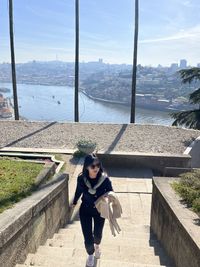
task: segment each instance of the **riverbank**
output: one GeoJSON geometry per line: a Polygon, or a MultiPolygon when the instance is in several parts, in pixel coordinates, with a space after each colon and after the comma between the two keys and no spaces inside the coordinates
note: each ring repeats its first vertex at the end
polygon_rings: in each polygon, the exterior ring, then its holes
{"type": "Polygon", "coordinates": [[[76,142],[82,138],[90,139],[98,143],[98,150],[111,151],[139,152],[148,153],[158,153],[183,154],[186,148],[190,145],[192,141],[200,135],[200,131],[167,126],[146,124],[118,124],[96,123],[69,123],[47,122],[8,121],[0,121],[0,134],[1,138],[0,143],[1,148],[8,146],[28,148],[41,148],[74,149],[76,142]]]}
{"type": "MultiPolygon", "coordinates": [[[[176,112],[181,111],[181,110],[174,107],[160,107],[152,104],[150,105],[146,103],[138,103],[136,100],[136,106],[143,109],[147,110],[160,111],[168,113],[172,112],[176,112]]],[[[112,100],[108,100],[101,98],[94,97],[86,92],[84,89],[81,89],[80,91],[89,98],[95,101],[99,101],[100,102],[114,104],[131,107],[131,104],[127,102],[116,101],[112,100]]]]}
{"type": "Polygon", "coordinates": [[[95,101],[103,102],[105,103],[116,104],[125,106],[129,105],[130,107],[130,104],[125,102],[116,101],[103,99],[101,98],[94,97],[90,95],[87,93],[86,92],[84,89],[81,89],[80,91],[89,98],[95,101]]]}
{"type": "MultiPolygon", "coordinates": [[[[33,121],[53,121],[74,122],[74,88],[70,87],[41,86],[37,86],[18,84],[18,89],[19,111],[20,116],[24,117],[28,120],[33,121]]],[[[105,102],[96,101],[88,97],[80,92],[79,97],[79,109],[80,117],[79,115],[80,122],[124,123],[130,123],[130,108],[126,105],[122,105],[105,102]]],[[[136,123],[152,123],[164,125],[172,125],[173,120],[167,112],[149,110],[136,107],[136,123]]],[[[3,84],[8,88],[12,89],[12,84],[3,84]]],[[[4,97],[12,97],[12,93],[7,93],[4,97]]]]}
{"type": "MultiPolygon", "coordinates": [[[[12,116],[7,118],[0,118],[2,120],[14,120],[15,116],[14,111],[14,101],[12,97],[7,97],[7,101],[8,107],[12,114],[12,116]]],[[[20,117],[19,115],[20,120],[28,120],[28,119],[20,115],[20,117]]]]}

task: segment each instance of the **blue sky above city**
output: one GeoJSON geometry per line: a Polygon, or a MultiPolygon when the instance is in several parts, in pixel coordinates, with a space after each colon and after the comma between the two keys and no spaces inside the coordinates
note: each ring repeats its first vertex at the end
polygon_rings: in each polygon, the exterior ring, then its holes
{"type": "MultiPolygon", "coordinates": [[[[140,0],[140,19],[139,40],[138,63],[145,65],[157,66],[158,64],[167,65],[178,62],[183,58],[187,59],[190,65],[195,65],[200,62],[200,0],[140,0]]],[[[14,24],[16,55],[16,62],[25,62],[33,60],[37,60],[48,61],[57,59],[64,61],[74,61],[74,45],[75,41],[74,16],[74,6],[75,0],[18,0],[14,0],[14,24]]],[[[80,0],[80,61],[95,61],[99,58],[103,58],[104,62],[115,63],[123,63],[132,64],[134,27],[134,0],[80,0]]],[[[8,18],[8,0],[0,0],[0,62],[10,62],[9,45],[8,18]]]]}

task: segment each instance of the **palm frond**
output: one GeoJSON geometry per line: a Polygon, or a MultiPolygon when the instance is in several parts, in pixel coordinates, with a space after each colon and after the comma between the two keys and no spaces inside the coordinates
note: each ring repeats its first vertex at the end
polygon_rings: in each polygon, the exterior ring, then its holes
{"type": "Polygon", "coordinates": [[[187,69],[183,69],[177,72],[180,74],[182,81],[182,83],[191,83],[192,81],[196,81],[200,80],[200,68],[196,67],[192,67],[194,68],[187,69]]]}
{"type": "Polygon", "coordinates": [[[196,110],[185,111],[179,112],[173,112],[169,115],[175,119],[175,120],[172,124],[172,126],[186,126],[188,128],[196,129],[200,130],[200,109],[196,109],[196,110]]]}
{"type": "Polygon", "coordinates": [[[194,92],[189,95],[189,100],[191,104],[200,104],[200,88],[194,91],[194,92]]]}

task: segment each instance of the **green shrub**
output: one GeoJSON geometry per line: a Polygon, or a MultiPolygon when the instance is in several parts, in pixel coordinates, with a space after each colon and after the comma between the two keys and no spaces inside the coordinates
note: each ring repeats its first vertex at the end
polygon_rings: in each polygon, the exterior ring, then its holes
{"type": "Polygon", "coordinates": [[[197,211],[195,212],[200,213],[200,198],[196,198],[193,202],[192,204],[194,211],[197,211]]]}
{"type": "Polygon", "coordinates": [[[193,170],[193,171],[185,173],[180,175],[180,181],[176,182],[173,183],[172,186],[174,189],[189,206],[190,207],[196,212],[200,213],[200,170],[193,170]]]}

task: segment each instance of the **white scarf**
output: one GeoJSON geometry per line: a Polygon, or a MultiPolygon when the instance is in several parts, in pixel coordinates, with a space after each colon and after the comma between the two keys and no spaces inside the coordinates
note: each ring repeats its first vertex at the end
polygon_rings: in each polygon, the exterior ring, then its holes
{"type": "Polygon", "coordinates": [[[103,183],[107,176],[103,173],[102,174],[97,183],[92,189],[92,187],[90,183],[86,177],[83,178],[84,181],[86,185],[89,189],[88,190],[89,193],[93,195],[96,193],[96,189],[103,183]]]}

